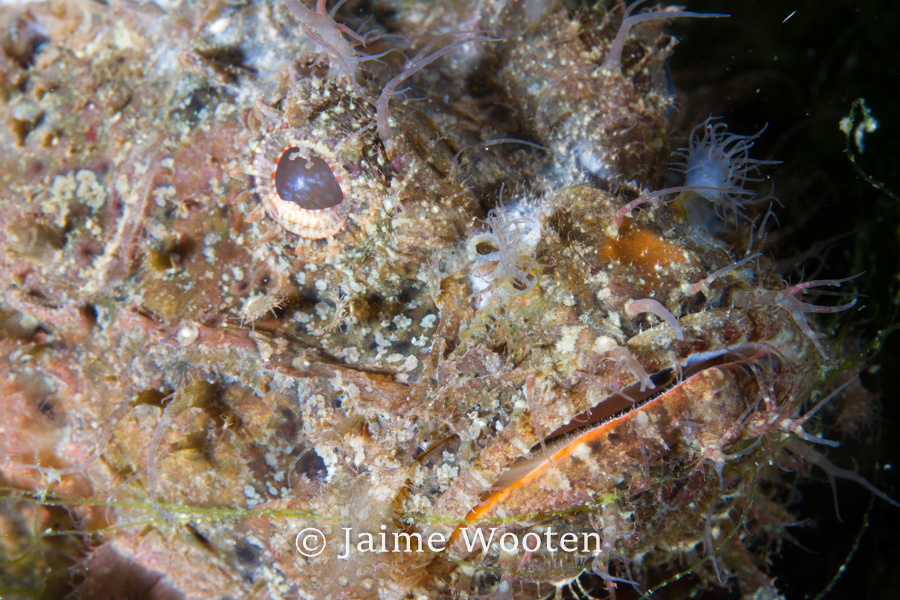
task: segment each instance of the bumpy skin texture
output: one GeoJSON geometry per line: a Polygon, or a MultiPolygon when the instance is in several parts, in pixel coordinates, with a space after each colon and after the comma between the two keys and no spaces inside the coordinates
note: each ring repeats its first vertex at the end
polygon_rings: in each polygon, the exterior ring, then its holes
{"type": "MultiPolygon", "coordinates": [[[[419,22],[394,21],[418,48],[442,22],[471,24],[504,40],[466,46],[409,82],[428,102],[392,100],[393,138],[389,151],[375,133],[373,110],[350,81],[333,78],[281,3],[219,4],[198,13],[194,3],[168,3],[165,11],[127,4],[52,2],[2,14],[2,29],[23,44],[3,46],[0,145],[0,261],[3,269],[0,466],[9,506],[2,519],[17,552],[32,546],[27,531],[69,530],[70,536],[41,538],[44,553],[14,567],[19,581],[32,583],[49,566],[46,589],[154,597],[393,598],[499,594],[527,598],[568,583],[584,571],[642,581],[654,567],[673,574],[692,567],[701,583],[717,584],[713,561],[748,596],[771,585],[761,567],[792,517],[780,502],[789,480],[778,464],[802,471],[812,449],[769,416],[790,417],[825,363],[790,315],[759,303],[756,278],[736,270],[699,295],[684,289],[736,260],[720,243],[687,230],[676,210],[636,211],[614,235],[607,233],[618,209],[635,197],[629,182],[651,183],[665,168],[671,100],[662,75],[668,40],[655,24],[635,28],[621,72],[597,70],[621,20],[614,12],[572,15],[551,6],[544,18],[522,23],[523,2],[451,2],[419,22]],[[269,218],[247,222],[271,191],[270,170],[283,147],[299,144],[332,163],[352,207],[341,230],[324,240],[301,239],[269,218]],[[521,535],[535,528],[602,533],[604,551],[564,556],[466,553],[452,543],[443,553],[366,553],[341,546],[345,527],[358,532],[444,534],[475,518],[521,535]],[[532,289],[477,308],[466,241],[483,232],[487,209],[499,207],[503,188],[507,210],[517,210],[538,232],[520,249],[537,280],[532,289]],[[540,457],[540,440],[600,404],[603,418],[627,411],[526,485],[480,509],[497,481],[523,456],[540,457]],[[628,300],[655,298],[678,319],[685,339],[651,316],[626,314],[628,300]],[[642,380],[640,370],[658,375],[655,400],[636,408],[618,394],[642,380]],[[315,558],[298,555],[294,537],[307,526],[321,528],[329,545],[315,558]],[[505,145],[453,155],[479,140],[525,136],[547,150],[505,145]],[[179,525],[177,532],[153,505],[155,499],[179,525]],[[70,579],[67,560],[87,577],[70,579]]],[[[383,71],[371,62],[360,66],[370,96],[400,68],[390,57],[383,71]]],[[[763,268],[762,281],[772,289],[780,279],[763,268]]]]}

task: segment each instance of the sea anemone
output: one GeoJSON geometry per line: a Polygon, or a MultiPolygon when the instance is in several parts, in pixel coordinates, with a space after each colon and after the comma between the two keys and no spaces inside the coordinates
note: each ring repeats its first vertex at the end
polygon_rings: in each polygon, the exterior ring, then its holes
{"type": "MultiPolygon", "coordinates": [[[[684,188],[691,189],[714,206],[717,215],[724,217],[730,214],[737,217],[745,217],[745,207],[767,200],[769,196],[759,197],[756,191],[749,189],[747,185],[764,180],[759,174],[759,168],[765,165],[777,164],[781,161],[750,159],[749,154],[750,149],[766,127],[754,134],[747,136],[727,133],[727,124],[718,121],[719,117],[710,117],[692,129],[688,146],[674,153],[681,160],[672,166],[675,170],[685,174],[684,188]]],[[[688,205],[690,216],[692,207],[688,205]]],[[[710,218],[703,218],[704,223],[710,218]]]]}
{"type": "Polygon", "coordinates": [[[679,199],[686,212],[689,224],[706,228],[711,231],[717,230],[728,217],[751,219],[746,213],[747,207],[772,199],[771,193],[761,197],[750,185],[764,180],[759,171],[760,167],[780,163],[780,161],[751,159],[748,152],[765,128],[750,136],[727,133],[727,124],[718,121],[719,117],[711,116],[691,130],[688,146],[673,153],[679,159],[672,165],[674,170],[684,174],[685,180],[683,185],[645,193],[618,210],[608,229],[609,235],[616,236],[625,217],[636,207],[646,203],[662,204],[664,197],[679,194],[679,199]]]}
{"type": "Polygon", "coordinates": [[[478,298],[478,308],[482,309],[498,301],[502,302],[511,297],[522,296],[532,291],[537,280],[536,270],[538,265],[534,257],[535,246],[540,236],[540,224],[533,216],[517,214],[514,210],[501,206],[491,210],[484,221],[489,230],[478,234],[469,239],[467,246],[473,265],[471,269],[471,281],[474,292],[472,296],[478,298]]]}

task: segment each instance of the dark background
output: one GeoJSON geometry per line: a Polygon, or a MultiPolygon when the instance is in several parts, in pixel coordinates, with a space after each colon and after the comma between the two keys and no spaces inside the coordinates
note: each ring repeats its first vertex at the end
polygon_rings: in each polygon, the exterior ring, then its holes
{"type": "MultiPolygon", "coordinates": [[[[900,91],[900,7],[888,0],[862,2],[810,0],[779,2],[705,0],[685,3],[687,11],[731,13],[731,18],[712,20],[678,19],[670,25],[681,41],[669,62],[682,100],[675,118],[690,126],[711,114],[723,116],[733,133],[753,133],[768,122],[768,128],[757,144],[753,157],[781,159],[783,164],[772,169],[776,185],[775,192],[785,206],[777,211],[784,232],[770,250],[785,263],[784,276],[794,283],[807,279],[840,278],[866,271],[854,283],[860,304],[831,322],[848,337],[865,344],[896,322],[900,247],[900,192],[898,95],[900,91]],[[881,126],[865,138],[865,152],[857,155],[859,166],[894,193],[894,199],[867,183],[853,168],[845,152],[845,137],[837,125],[861,96],[881,126]],[[804,260],[792,265],[794,257],[813,250],[804,260]]],[[[788,600],[817,597],[842,567],[862,529],[871,494],[854,482],[838,481],[837,488],[842,522],[837,519],[832,493],[823,473],[818,471],[820,482],[801,486],[802,499],[794,510],[809,520],[790,532],[807,550],[787,542],[770,571],[788,600]]],[[[847,439],[839,450],[829,450],[829,458],[845,469],[859,463],[860,473],[894,498],[900,498],[900,334],[892,334],[861,377],[866,387],[881,396],[881,408],[871,445],[847,439]],[[875,464],[892,464],[892,471],[878,470],[875,464]]],[[[876,498],[868,514],[869,525],[862,533],[860,544],[841,578],[824,597],[829,599],[900,598],[900,509],[876,498]]]]}

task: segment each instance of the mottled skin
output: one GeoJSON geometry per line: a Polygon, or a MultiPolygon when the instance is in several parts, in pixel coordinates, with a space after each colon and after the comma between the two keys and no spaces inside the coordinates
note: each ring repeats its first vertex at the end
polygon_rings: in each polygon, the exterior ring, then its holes
{"type": "MultiPolygon", "coordinates": [[[[750,553],[742,526],[749,507],[776,523],[770,543],[791,520],[784,507],[759,492],[761,480],[778,490],[782,472],[752,465],[785,462],[797,440],[773,425],[746,437],[740,425],[750,412],[779,406],[804,389],[823,364],[791,316],[751,303],[732,307],[734,295],[753,299],[757,284],[731,272],[705,292],[688,296],[682,290],[735,260],[721,245],[688,232],[674,209],[634,213],[613,237],[607,233],[618,209],[664,169],[670,96],[661,81],[665,44],[657,45],[653,26],[637,29],[621,72],[597,71],[618,19],[553,9],[526,28],[517,17],[521,2],[451,3],[428,18],[474,23],[504,38],[502,42],[461,48],[460,63],[437,63],[408,83],[428,101],[392,100],[393,137],[389,152],[374,131],[375,112],[347,79],[333,79],[280,2],[246,6],[177,4],[167,12],[121,4],[106,13],[95,3],[49,3],[2,15],[5,31],[45,30],[49,43],[22,61],[8,48],[2,56],[0,256],[3,271],[0,472],[11,499],[2,523],[18,532],[17,551],[30,546],[26,530],[71,529],[79,548],[45,537],[46,555],[16,574],[25,582],[68,556],[90,568],[83,582],[45,580],[45,584],[123,595],[141,593],[149,575],[164,575],[157,593],[169,597],[369,598],[442,597],[490,594],[506,581],[523,598],[538,593],[533,581],[561,585],[588,568],[607,578],[629,565],[638,580],[654,565],[676,573],[710,554],[701,541],[713,520],[718,567],[734,575],[745,594],[765,587],[766,542],[750,553]],[[538,554],[514,576],[524,557],[353,552],[342,561],[343,526],[366,532],[453,532],[491,492],[492,485],[522,457],[539,454],[541,439],[640,379],[608,354],[622,347],[650,374],[683,366],[696,354],[725,352],[738,366],[713,365],[667,395],[623,419],[604,438],[602,456],[546,476],[502,502],[503,513],[520,525],[606,531],[604,555],[569,556],[559,565],[538,554]],[[481,311],[475,308],[468,258],[447,272],[428,269],[434,250],[464,252],[489,208],[498,207],[500,189],[539,225],[534,291],[481,311]],[[335,164],[353,206],[344,228],[326,240],[304,240],[260,215],[274,162],[286,141],[303,144],[335,164]],[[651,316],[625,314],[627,301],[654,297],[679,319],[684,341],[651,316]],[[549,151],[503,145],[452,161],[459,149],[500,135],[533,138],[549,151]],[[296,532],[315,525],[330,543],[317,557],[304,558],[293,547],[296,532]],[[99,460],[73,474],[53,473],[84,461],[108,426],[114,431],[99,460]],[[178,394],[159,448],[147,448],[172,392],[178,394]],[[153,507],[146,469],[156,470],[152,496],[180,525],[173,529],[153,507]],[[70,497],[65,512],[32,495],[46,492],[70,497]],[[133,575],[131,584],[105,579],[104,564],[133,575]],[[103,422],[122,402],[133,406],[120,421],[103,422]],[[107,527],[102,504],[114,502],[107,527]],[[548,87],[550,71],[564,76],[548,87]]],[[[392,55],[383,71],[365,62],[360,82],[373,98],[401,60],[392,55]]],[[[420,47],[430,31],[411,22],[411,46],[420,47]]],[[[701,583],[717,577],[708,562],[695,571],[701,583]]]]}

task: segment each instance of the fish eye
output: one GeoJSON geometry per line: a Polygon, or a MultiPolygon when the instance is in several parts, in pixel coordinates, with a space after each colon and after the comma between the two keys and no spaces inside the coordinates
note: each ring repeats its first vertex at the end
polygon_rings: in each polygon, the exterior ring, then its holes
{"type": "Polygon", "coordinates": [[[304,158],[297,147],[290,147],[283,151],[277,163],[274,175],[275,189],[279,198],[286,202],[291,202],[306,210],[323,210],[340,205],[344,199],[344,194],[340,184],[329,165],[321,158],[314,155],[304,158]]]}

